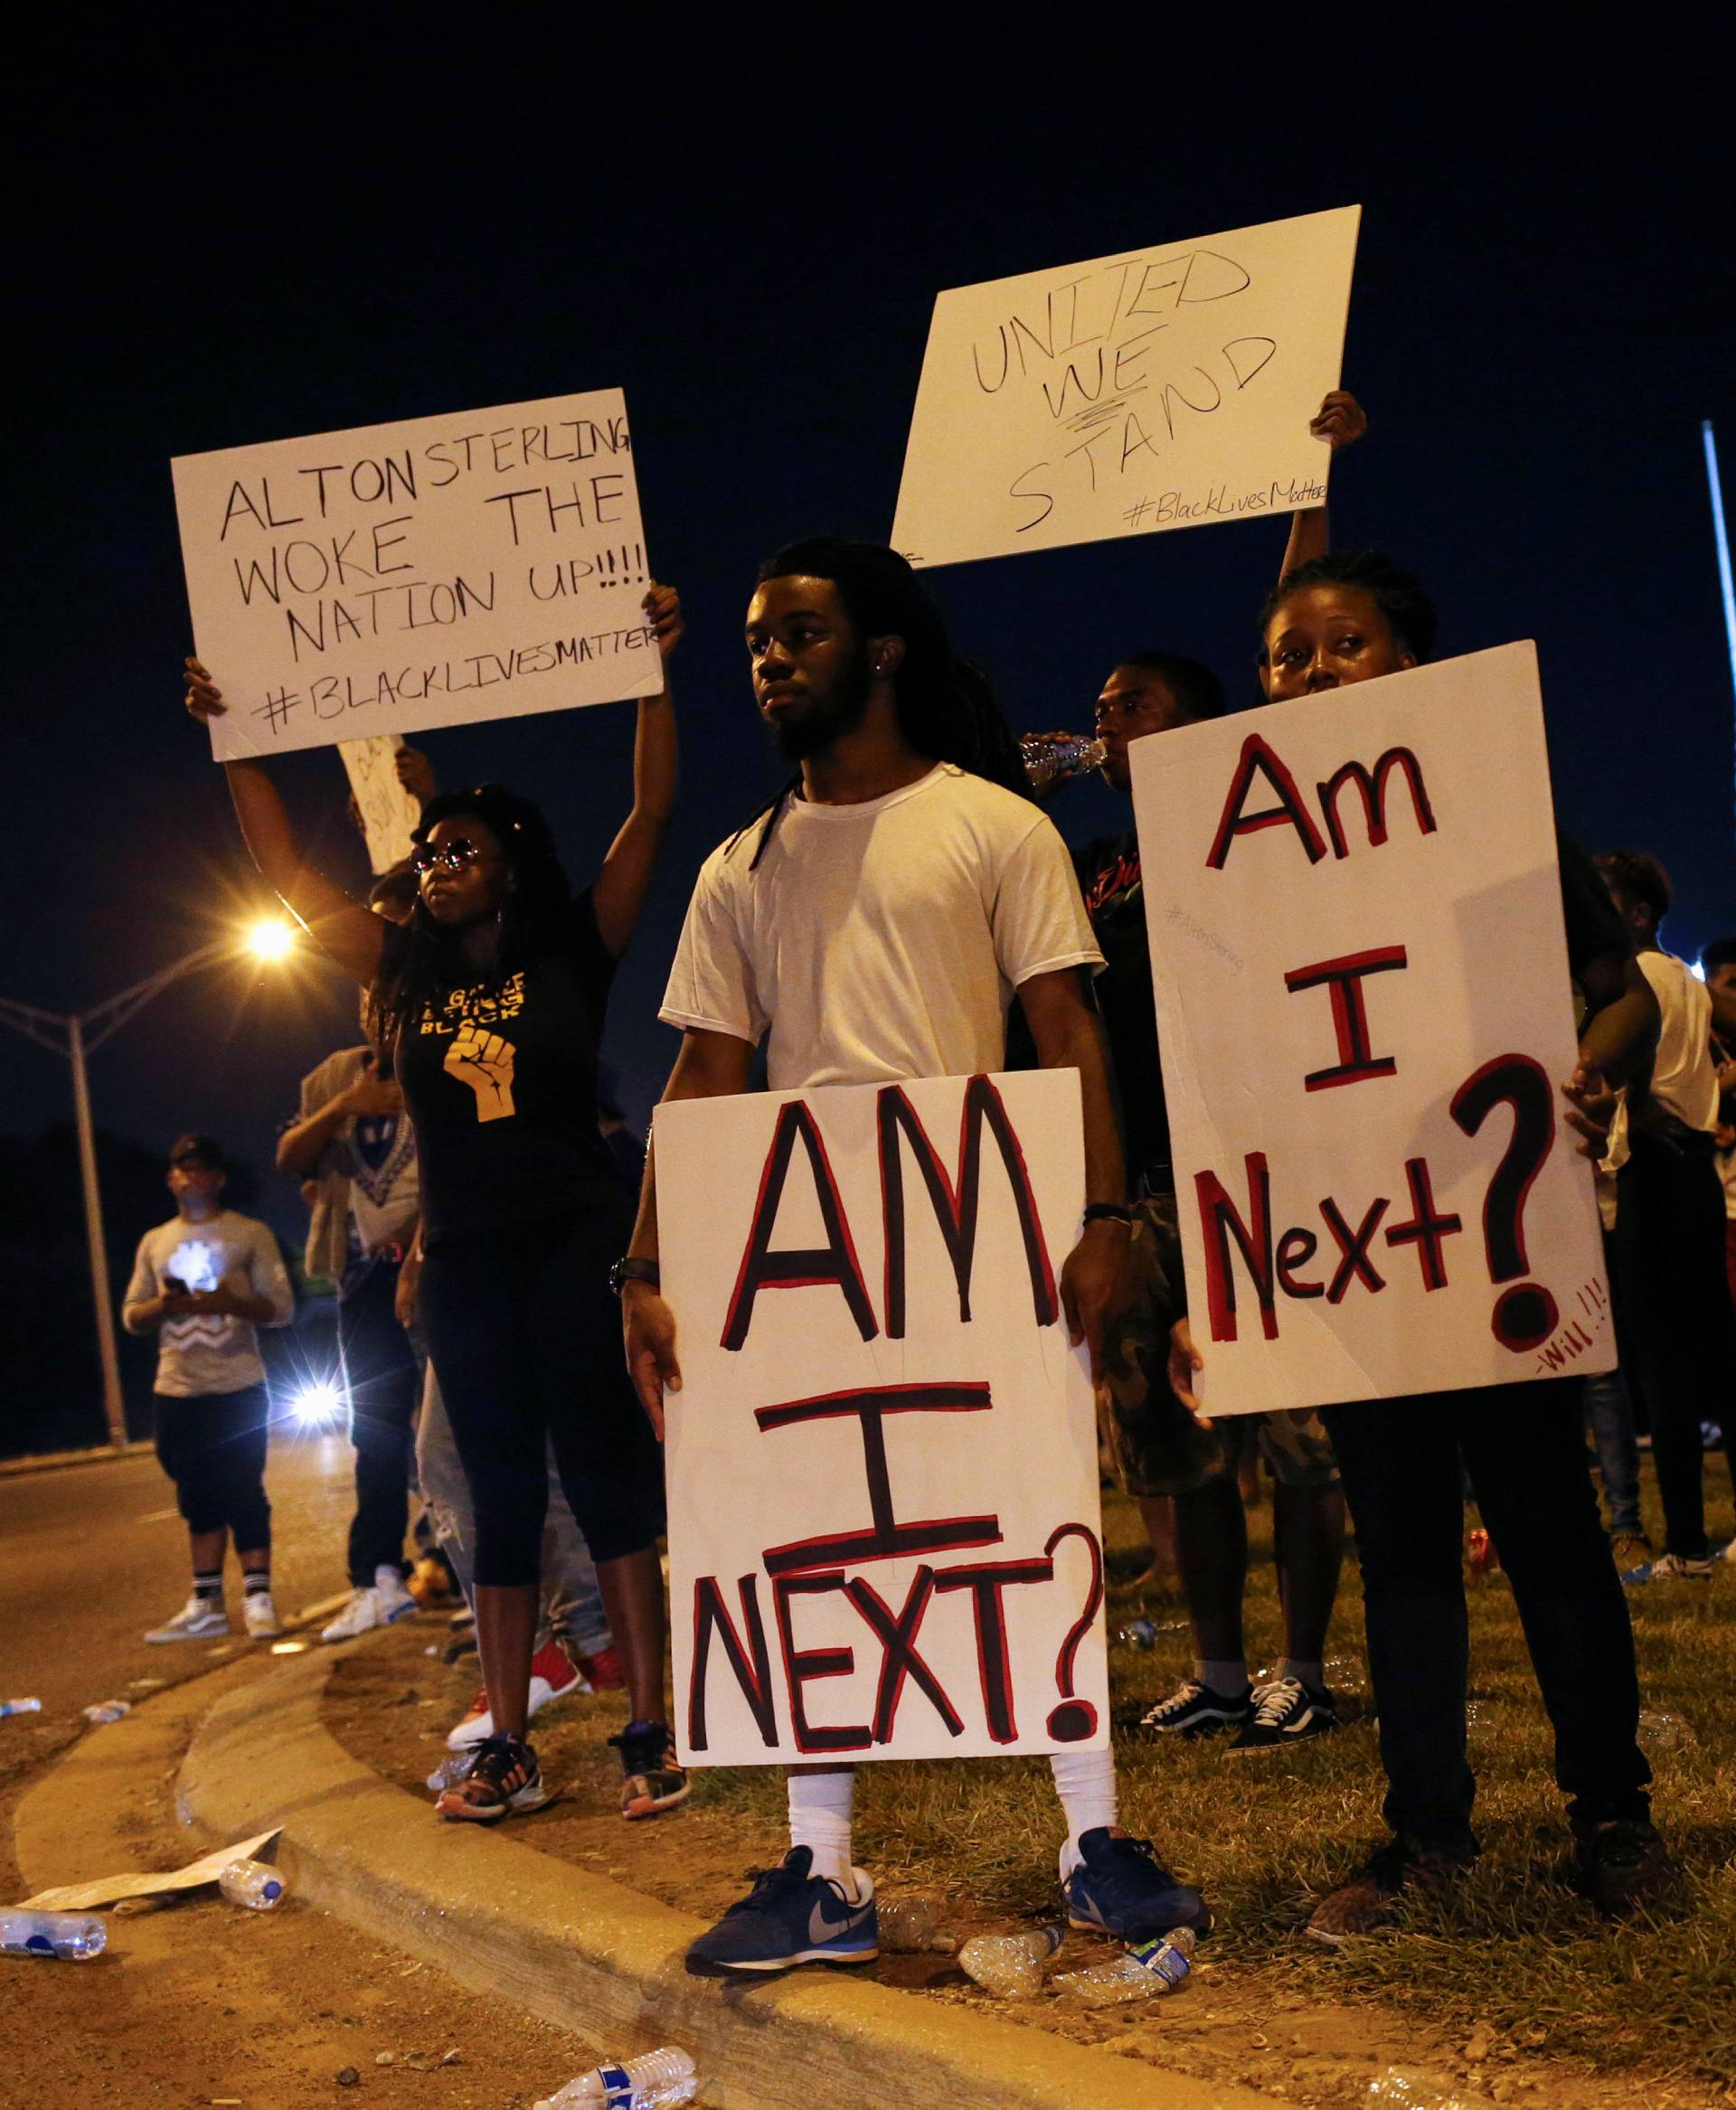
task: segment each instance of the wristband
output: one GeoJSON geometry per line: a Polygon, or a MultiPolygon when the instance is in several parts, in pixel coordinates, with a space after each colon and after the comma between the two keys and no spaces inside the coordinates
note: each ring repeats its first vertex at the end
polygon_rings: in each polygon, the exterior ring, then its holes
{"type": "Polygon", "coordinates": [[[612,1265],[609,1276],[609,1287],[618,1298],[623,1293],[624,1286],[630,1281],[644,1282],[656,1290],[660,1290],[660,1265],[656,1259],[625,1257],[612,1265]]]}
{"type": "Polygon", "coordinates": [[[1131,1228],[1133,1218],[1132,1210],[1124,1205],[1109,1202],[1095,1202],[1088,1205],[1083,1210],[1083,1221],[1086,1225],[1101,1220],[1115,1221],[1131,1228]]]}

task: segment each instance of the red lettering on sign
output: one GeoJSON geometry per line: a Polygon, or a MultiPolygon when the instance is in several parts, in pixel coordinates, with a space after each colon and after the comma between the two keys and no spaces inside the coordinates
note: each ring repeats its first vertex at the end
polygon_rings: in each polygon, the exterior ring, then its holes
{"type": "Polygon", "coordinates": [[[1229,1249],[1233,1239],[1254,1280],[1264,1337],[1277,1338],[1270,1213],[1270,1176],[1266,1154],[1253,1152],[1244,1158],[1250,1190],[1250,1223],[1245,1223],[1216,1174],[1207,1172],[1195,1174],[1196,1197],[1201,1214],[1205,1254],[1209,1319],[1212,1340],[1233,1341],[1238,1338],[1236,1293],[1229,1249]]]}
{"type": "Polygon", "coordinates": [[[841,1291],[863,1342],[873,1339],[878,1331],[823,1139],[805,1101],[788,1100],[779,1110],[722,1340],[725,1349],[741,1350],[747,1337],[758,1293],[763,1288],[782,1289],[835,1284],[841,1291]],[[822,1248],[772,1249],[771,1239],[797,1140],[805,1147],[827,1243],[822,1248]]]}
{"type": "Polygon", "coordinates": [[[1223,869],[1233,839],[1270,827],[1287,824],[1294,829],[1312,865],[1326,857],[1326,846],[1288,767],[1263,738],[1255,732],[1244,740],[1206,863],[1210,869],[1223,869]],[[1257,774],[1262,777],[1278,803],[1253,813],[1243,812],[1257,774]]]}
{"type": "Polygon", "coordinates": [[[1380,756],[1372,772],[1357,762],[1347,762],[1316,789],[1335,859],[1348,856],[1348,846],[1337,811],[1337,801],[1344,787],[1354,782],[1362,798],[1370,846],[1382,846],[1389,837],[1386,808],[1388,779],[1394,768],[1403,771],[1420,833],[1435,833],[1437,824],[1417,759],[1411,749],[1397,746],[1380,756]]]}
{"type": "Polygon", "coordinates": [[[1338,1064],[1305,1075],[1305,1089],[1311,1092],[1396,1074],[1396,1059],[1373,1056],[1363,981],[1367,976],[1407,967],[1406,947],[1394,945],[1325,961],[1286,973],[1286,989],[1294,994],[1323,986],[1329,989],[1333,1022],[1339,1052],[1338,1064]]]}

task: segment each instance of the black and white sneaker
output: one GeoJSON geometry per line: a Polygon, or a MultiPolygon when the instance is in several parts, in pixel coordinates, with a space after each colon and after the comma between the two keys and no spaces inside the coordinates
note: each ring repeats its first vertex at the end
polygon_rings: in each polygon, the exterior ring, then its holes
{"type": "Polygon", "coordinates": [[[1190,1739],[1216,1734],[1248,1723],[1254,1696],[1250,1687],[1238,1697],[1226,1697],[1197,1680],[1190,1680],[1140,1718],[1138,1732],[1149,1736],[1176,1735],[1190,1739]]]}
{"type": "Polygon", "coordinates": [[[1332,1695],[1326,1690],[1313,1691],[1297,1677],[1282,1677],[1254,1690],[1250,1717],[1228,1752],[1234,1757],[1271,1750],[1327,1733],[1341,1726],[1332,1695]]]}

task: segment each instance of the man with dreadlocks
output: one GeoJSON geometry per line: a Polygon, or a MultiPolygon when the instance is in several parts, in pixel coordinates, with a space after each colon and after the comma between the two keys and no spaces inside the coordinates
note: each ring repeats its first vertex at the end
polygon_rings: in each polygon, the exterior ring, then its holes
{"type": "MultiPolygon", "coordinates": [[[[762,565],[745,625],[755,699],[782,756],[798,768],[758,824],[721,845],[701,870],[661,1015],[685,1035],[665,1096],[679,1100],[748,1090],[755,1048],[769,1031],[769,1084],[778,1090],[977,1073],[1003,1067],[1006,1013],[1016,990],[1043,1067],[1077,1069],[1082,1086],[1088,1201],[1084,1230],[1061,1275],[1071,1337],[1098,1355],[1103,1321],[1126,1258],[1129,1229],[1123,1158],[1089,973],[1102,965],[1060,835],[1023,791],[1018,755],[982,681],[953,657],[942,623],[902,558],[880,547],[824,536],[788,546],[762,565]]],[[[798,1766],[788,1775],[791,1850],[688,1954],[695,1973],[766,1973],[806,1961],[864,1962],[878,1954],[873,1885],[851,1855],[852,1767],[798,1766]]],[[[1118,1831],[1114,1760],[1109,1751],[1068,1751],[1051,1759],[1069,1832],[1059,1860],[1071,1920],[1128,1939],[1211,1922],[1203,1898],[1160,1867],[1150,1845],[1118,1831]]],[[[663,1389],[679,1389],[675,1314],[659,1295],[655,1165],[649,1163],[634,1241],[620,1267],[627,1362],[648,1416],[661,1428],[663,1389]]]]}

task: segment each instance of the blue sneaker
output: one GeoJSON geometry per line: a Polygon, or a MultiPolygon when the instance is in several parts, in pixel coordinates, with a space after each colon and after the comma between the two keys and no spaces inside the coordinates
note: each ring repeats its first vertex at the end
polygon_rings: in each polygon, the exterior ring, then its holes
{"type": "Polygon", "coordinates": [[[854,1964],[873,1960],[878,1955],[877,1912],[869,1879],[859,1870],[854,1873],[868,1893],[861,1902],[852,1902],[836,1881],[810,1874],[813,1854],[807,1846],[793,1846],[778,1867],[760,1871],[748,1897],[731,1907],[718,1924],[693,1944],[686,1954],[686,1970],[694,1976],[776,1972],[807,1961],[854,1964]]]}
{"type": "Polygon", "coordinates": [[[1211,1931],[1212,1917],[1200,1892],[1184,1885],[1159,1864],[1150,1841],[1113,1835],[1107,1828],[1097,1828],[1080,1836],[1081,1861],[1062,1887],[1071,1926],[1103,1932],[1124,1943],[1135,1944],[1157,1937],[1183,1926],[1203,1935],[1211,1931]]]}

